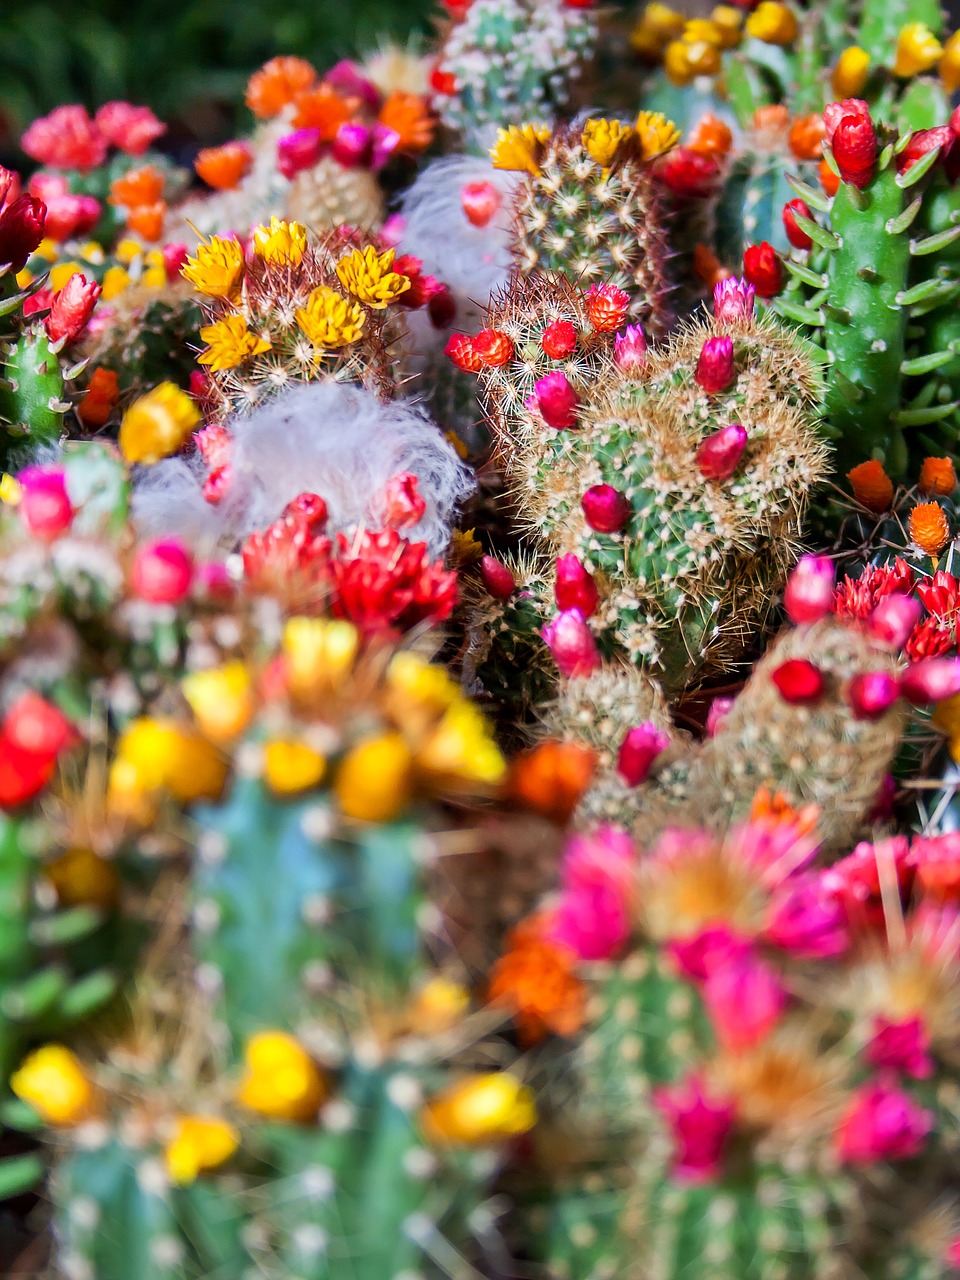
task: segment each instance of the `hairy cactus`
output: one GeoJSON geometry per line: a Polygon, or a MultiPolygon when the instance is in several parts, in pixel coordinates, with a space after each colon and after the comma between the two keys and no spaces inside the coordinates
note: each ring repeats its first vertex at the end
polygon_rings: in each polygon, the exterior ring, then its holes
{"type": "Polygon", "coordinates": [[[145,285],[132,285],[110,301],[109,308],[104,308],[104,322],[85,338],[81,350],[90,367],[110,370],[117,375],[118,388],[124,400],[143,394],[162,381],[172,380],[185,388],[195,367],[194,349],[200,346],[198,332],[202,322],[200,309],[192,289],[182,282],[159,289],[145,285]]]}
{"type": "Polygon", "coordinates": [[[284,207],[286,216],[307,226],[319,233],[344,225],[372,233],[379,229],[384,219],[384,192],[377,178],[369,169],[344,167],[332,158],[322,158],[316,165],[297,174],[287,192],[284,207]]]}

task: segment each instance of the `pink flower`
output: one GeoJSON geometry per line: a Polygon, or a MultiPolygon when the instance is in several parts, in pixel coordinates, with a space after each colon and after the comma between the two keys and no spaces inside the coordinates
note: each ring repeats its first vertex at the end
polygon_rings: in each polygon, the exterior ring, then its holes
{"type": "Polygon", "coordinates": [[[900,678],[900,690],[902,695],[915,704],[922,705],[939,702],[960,693],[960,659],[940,657],[923,659],[911,665],[900,678]]]}
{"type": "Polygon", "coordinates": [[[369,166],[372,156],[373,137],[369,128],[361,123],[344,122],[337,130],[332,146],[332,154],[339,164],[348,168],[369,166]]]}
{"type": "Polygon", "coordinates": [[[840,1159],[847,1163],[872,1163],[909,1158],[920,1153],[934,1122],[934,1114],[922,1108],[903,1090],[875,1081],[858,1089],[840,1124],[835,1139],[840,1159]]]}
{"type": "Polygon", "coordinates": [[[22,136],[21,145],[25,153],[42,164],[57,168],[75,168],[85,171],[104,163],[109,142],[80,104],[58,107],[49,114],[34,121],[22,136]]]}
{"type": "Polygon", "coordinates": [[[516,580],[513,573],[506,564],[489,555],[484,555],[480,562],[480,572],[484,585],[491,596],[496,599],[504,600],[509,598],[516,589],[516,580]]]}
{"type": "Polygon", "coordinates": [[[731,424],[706,437],[697,448],[696,459],[698,469],[706,480],[720,482],[730,478],[737,470],[748,441],[747,431],[739,424],[731,424]]]}
{"type": "Polygon", "coordinates": [[[901,896],[907,893],[913,878],[909,842],[906,836],[894,836],[872,843],[865,841],[859,843],[850,854],[822,872],[821,882],[825,891],[838,902],[848,919],[856,923],[875,924],[884,922],[881,901],[881,874],[892,883],[898,886],[901,896]]]}
{"type": "Polygon", "coordinates": [[[419,491],[419,481],[417,476],[409,472],[403,472],[390,478],[374,502],[382,512],[383,526],[399,529],[411,528],[420,522],[426,511],[426,503],[419,491]]]}
{"type": "Polygon", "coordinates": [[[54,297],[50,312],[43,323],[51,342],[69,343],[76,340],[86,327],[101,293],[101,286],[94,280],[89,280],[81,273],[74,273],[54,297]]]}
{"type": "Polygon", "coordinates": [[[300,172],[315,165],[318,161],[324,149],[320,130],[316,128],[301,128],[281,137],[277,142],[277,167],[283,177],[291,180],[300,172]]]}
{"type": "Polygon", "coordinates": [[[586,619],[593,614],[599,601],[599,593],[595,580],[575,554],[569,553],[558,558],[556,565],[555,596],[557,604],[560,610],[578,609],[586,619]]]}
{"type": "Polygon", "coordinates": [[[878,671],[858,674],[851,679],[847,691],[847,699],[857,719],[877,720],[898,700],[900,691],[898,681],[889,673],[878,671]]]}
{"type": "Polygon", "coordinates": [[[899,1021],[890,1021],[883,1017],[874,1018],[872,1035],[865,1052],[866,1059],[873,1067],[893,1069],[915,1079],[929,1079],[934,1073],[934,1063],[930,1055],[930,1038],[919,1015],[899,1021]]]}
{"type": "Polygon", "coordinates": [[[578,398],[574,389],[563,372],[558,371],[546,375],[538,380],[535,385],[535,404],[547,426],[558,430],[574,428],[577,424],[578,398]]]}
{"type": "Polygon", "coordinates": [[[334,65],[323,78],[324,83],[336,90],[341,95],[348,98],[360,98],[372,111],[377,111],[381,104],[381,93],[373,82],[361,74],[354,62],[344,59],[334,65]]]}
{"type": "Polygon", "coordinates": [[[614,349],[614,361],[618,368],[628,376],[640,376],[646,364],[647,343],[641,325],[631,325],[615,338],[614,349]]]}
{"type": "Polygon", "coordinates": [[[807,706],[818,702],[824,692],[824,678],[821,671],[812,663],[804,659],[792,659],[783,663],[772,672],[770,678],[784,701],[791,705],[807,706]]]}
{"type": "Polygon", "coordinates": [[[168,282],[173,283],[179,279],[183,267],[189,256],[189,248],[185,243],[174,242],[163,245],[162,252],[165,272],[168,282]]]}
{"type": "Polygon", "coordinates": [[[102,135],[111,143],[128,154],[141,155],[158,138],[166,132],[167,126],[157,118],[151,110],[144,106],[137,106],[124,101],[112,101],[105,104],[95,113],[95,123],[102,135]]]}
{"type": "Polygon", "coordinates": [[[897,593],[888,596],[877,604],[868,620],[868,629],[875,638],[892,648],[898,649],[903,647],[919,620],[922,611],[919,601],[912,596],[897,593]]]}
{"type": "Polygon", "coordinates": [[[784,606],[789,617],[796,625],[809,624],[817,621],[831,612],[834,598],[836,577],[833,563],[827,557],[812,555],[803,555],[788,578],[784,594],[784,606]]]}
{"type": "Polygon", "coordinates": [[[767,965],[750,955],[730,964],[717,967],[707,976],[704,988],[705,1005],[719,1044],[726,1050],[738,1053],[763,1041],[779,1020],[786,1001],[786,993],[775,972],[767,965]]]}
{"type": "Polygon", "coordinates": [[[650,721],[629,729],[618,751],[617,772],[627,785],[633,787],[639,785],[646,780],[656,758],[670,745],[670,739],[650,721]]]}
{"type": "Polygon", "coordinates": [[[722,726],[734,704],[734,698],[726,696],[717,696],[712,699],[707,715],[705,727],[707,737],[711,738],[715,736],[722,726]]]}
{"type": "Polygon", "coordinates": [[[70,527],[74,514],[74,509],[67,492],[65,472],[59,468],[30,466],[16,476],[22,488],[22,497],[17,510],[22,523],[32,535],[44,541],[53,541],[70,527]]]}
{"type": "Polygon", "coordinates": [[[751,953],[751,940],[733,932],[724,925],[715,925],[706,928],[688,938],[671,940],[666,949],[682,976],[702,983],[716,969],[741,961],[751,953]]]}
{"type": "Polygon", "coordinates": [[[209,471],[203,490],[204,499],[212,505],[218,504],[223,498],[229,486],[231,474],[232,438],[227,430],[220,425],[212,424],[195,432],[193,439],[209,471]]]}
{"type": "Polygon", "coordinates": [[[729,323],[752,319],[753,315],[756,291],[753,285],[743,278],[729,277],[718,282],[714,287],[714,319],[721,323],[729,323]]]}
{"type": "Polygon", "coordinates": [[[656,1089],[653,1095],[654,1102],[671,1128],[675,1146],[673,1174],[678,1180],[695,1184],[708,1182],[720,1174],[723,1150],[734,1121],[735,1112],[731,1100],[712,1099],[705,1093],[702,1081],[694,1075],[675,1085],[656,1089]]]}
{"type": "Polygon", "coordinates": [[[770,904],[769,920],[763,935],[766,941],[800,959],[823,959],[843,954],[849,945],[846,915],[839,901],[827,892],[818,875],[807,873],[788,880],[774,895],[770,904]]]}
{"type": "Polygon", "coordinates": [[[580,959],[591,961],[609,959],[621,949],[630,935],[629,897],[635,854],[632,842],[625,832],[611,826],[601,826],[589,835],[572,838],[565,851],[561,872],[563,890],[549,930],[551,938],[575,953],[580,959]]]}
{"type": "Polygon", "coordinates": [[[461,189],[461,206],[468,221],[474,226],[479,228],[486,227],[500,209],[502,198],[497,188],[489,181],[466,183],[461,189]]]}
{"type": "Polygon", "coordinates": [[[631,505],[625,495],[610,485],[602,484],[591,487],[583,494],[581,505],[588,526],[596,532],[611,533],[620,531],[628,520],[632,510],[631,505]]]}
{"type": "Polygon", "coordinates": [[[45,234],[55,241],[62,242],[76,236],[86,235],[94,228],[100,216],[102,207],[99,201],[92,196],[68,194],[54,195],[47,199],[47,214],[45,228],[45,234]]]}
{"type": "Polygon", "coordinates": [[[193,558],[182,542],[175,538],[168,538],[147,543],[136,550],[131,571],[131,587],[137,598],[156,604],[177,604],[189,593],[193,577],[193,558]]]}
{"type": "Polygon", "coordinates": [[[734,353],[732,339],[728,336],[707,338],[702,347],[695,373],[695,380],[706,394],[716,394],[728,388],[735,378],[734,353]]]}
{"type": "Polygon", "coordinates": [[[588,675],[600,666],[600,659],[594,638],[581,611],[577,609],[564,610],[551,622],[543,628],[541,634],[553,657],[562,677],[580,677],[588,675]]]}

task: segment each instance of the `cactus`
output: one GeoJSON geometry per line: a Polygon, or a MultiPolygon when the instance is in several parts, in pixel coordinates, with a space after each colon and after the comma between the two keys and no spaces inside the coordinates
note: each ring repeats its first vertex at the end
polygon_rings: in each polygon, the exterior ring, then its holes
{"type": "Polygon", "coordinates": [[[123,400],[131,399],[148,391],[161,382],[171,380],[185,388],[195,367],[194,348],[199,346],[198,330],[202,322],[200,310],[192,290],[182,282],[161,290],[147,286],[132,286],[110,301],[108,322],[83,341],[82,352],[91,370],[100,367],[116,372],[123,400]]]}
{"type": "Polygon", "coordinates": [[[384,192],[376,176],[369,169],[344,167],[332,158],[322,158],[315,166],[296,175],[286,196],[284,208],[286,216],[307,226],[318,233],[343,225],[358,228],[368,233],[377,232],[384,219],[384,192]]]}

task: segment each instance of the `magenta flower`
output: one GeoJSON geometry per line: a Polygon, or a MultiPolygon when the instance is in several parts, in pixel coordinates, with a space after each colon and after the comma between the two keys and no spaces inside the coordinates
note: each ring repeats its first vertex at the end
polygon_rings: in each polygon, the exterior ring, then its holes
{"type": "Polygon", "coordinates": [[[714,288],[714,318],[721,323],[730,323],[752,318],[754,311],[755,287],[743,278],[730,277],[718,282],[714,288]]]}
{"type": "Polygon", "coordinates": [[[670,1126],[675,1146],[673,1174],[678,1180],[696,1184],[708,1182],[720,1174],[723,1150],[734,1121],[735,1113],[732,1101],[708,1098],[700,1080],[694,1075],[680,1083],[655,1090],[653,1097],[656,1105],[670,1126]]]}
{"type": "Polygon", "coordinates": [[[922,610],[920,603],[915,597],[897,593],[888,596],[877,604],[868,621],[868,628],[874,637],[892,648],[899,649],[904,645],[919,620],[922,610]]]}
{"type": "Polygon", "coordinates": [[[876,671],[857,674],[851,680],[847,689],[847,700],[857,719],[872,720],[878,719],[900,698],[899,682],[887,672],[876,671]]]}
{"type": "Polygon", "coordinates": [[[641,325],[629,325],[622,333],[617,335],[614,346],[614,361],[618,368],[628,376],[640,376],[646,364],[647,343],[641,325]]]}
{"type": "Polygon", "coordinates": [[[136,550],[131,571],[131,585],[134,595],[140,599],[156,604],[177,604],[189,593],[193,578],[194,568],[192,555],[180,540],[175,538],[166,538],[145,544],[136,550]]]}
{"type": "Polygon", "coordinates": [[[746,956],[730,964],[718,966],[707,976],[704,988],[704,1001],[718,1042],[725,1049],[735,1052],[746,1050],[763,1041],[779,1020],[786,1001],[786,993],[775,972],[766,964],[752,956],[746,956]]]}
{"type": "Polygon", "coordinates": [[[565,375],[560,370],[546,375],[538,380],[535,385],[535,403],[545,423],[552,428],[559,430],[574,428],[577,424],[578,398],[574,389],[565,375]]]}
{"type": "Polygon", "coordinates": [[[836,576],[833,563],[827,557],[812,555],[803,555],[788,578],[784,594],[784,604],[787,614],[794,623],[800,625],[816,622],[831,612],[834,600],[836,576]]]}
{"type": "Polygon", "coordinates": [[[750,955],[752,945],[749,939],[735,933],[723,925],[715,925],[704,929],[689,938],[673,940],[667,945],[667,951],[682,975],[696,982],[704,982],[711,973],[722,967],[739,962],[750,955]]]}
{"type": "Polygon", "coordinates": [[[843,1162],[868,1164],[909,1158],[920,1152],[934,1124],[934,1114],[919,1106],[905,1091],[885,1083],[875,1082],[859,1088],[842,1119],[835,1137],[839,1157],[843,1162]]]}
{"type": "Polygon", "coordinates": [[[939,702],[960,693],[960,659],[942,657],[926,659],[913,663],[900,678],[900,693],[914,704],[922,705],[939,702]]]}
{"type": "Polygon", "coordinates": [[[277,143],[277,167],[284,177],[291,180],[300,172],[315,165],[323,152],[324,146],[320,130],[316,128],[301,128],[281,137],[277,143]]]}
{"type": "Polygon", "coordinates": [[[22,496],[17,511],[24,526],[32,535],[44,541],[53,541],[70,527],[74,514],[74,509],[67,491],[65,472],[59,468],[32,466],[20,472],[17,478],[22,488],[22,496]]]}
{"type": "Polygon", "coordinates": [[[706,720],[705,728],[707,737],[713,738],[722,726],[734,704],[734,698],[727,696],[716,696],[711,701],[706,720]]]}
{"type": "Polygon", "coordinates": [[[551,652],[562,677],[579,677],[588,675],[599,667],[600,659],[594,638],[581,611],[577,609],[569,609],[562,612],[542,629],[541,635],[551,652]]]}
{"type": "Polygon", "coordinates": [[[601,826],[588,836],[574,837],[567,846],[561,870],[563,889],[550,929],[552,939],[570,950],[582,960],[594,961],[612,958],[623,947],[630,934],[629,898],[635,854],[632,842],[625,832],[610,826],[601,826]]]}
{"type": "Polygon", "coordinates": [[[934,1073],[934,1062],[930,1055],[930,1037],[919,1015],[899,1021],[890,1021],[883,1017],[874,1018],[872,1038],[866,1047],[865,1055],[868,1062],[875,1067],[900,1071],[914,1079],[929,1079],[934,1073]]]}
{"type": "Polygon", "coordinates": [[[839,901],[826,891],[819,876],[815,874],[804,874],[788,880],[771,900],[769,921],[763,935],[766,941],[800,959],[822,959],[844,954],[849,944],[846,915],[839,901]]]}
{"type": "Polygon", "coordinates": [[[597,532],[609,533],[618,532],[623,528],[630,516],[632,508],[625,495],[610,485],[602,484],[591,487],[582,495],[581,504],[585,519],[589,527],[597,532]]]}
{"type": "Polygon", "coordinates": [[[735,374],[733,342],[729,336],[710,337],[705,341],[696,365],[695,378],[702,390],[708,394],[716,394],[728,388],[734,380],[735,374]]]}
{"type": "Polygon", "coordinates": [[[332,146],[332,155],[343,166],[349,168],[368,166],[372,157],[373,137],[369,128],[361,123],[344,122],[337,130],[332,146]]]}
{"type": "Polygon", "coordinates": [[[629,730],[620,746],[617,763],[617,772],[626,784],[632,787],[637,786],[646,780],[656,758],[670,745],[670,738],[651,722],[646,722],[629,730]]]}
{"type": "Polygon", "coordinates": [[[578,557],[572,552],[558,558],[556,564],[555,597],[560,610],[578,609],[585,617],[589,617],[595,612],[599,599],[599,592],[593,576],[587,571],[578,557]]]}

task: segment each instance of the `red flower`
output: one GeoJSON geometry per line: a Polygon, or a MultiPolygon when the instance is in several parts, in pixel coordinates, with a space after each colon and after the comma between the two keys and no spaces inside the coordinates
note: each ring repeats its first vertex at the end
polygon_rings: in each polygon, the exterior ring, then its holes
{"type": "Polygon", "coordinates": [[[79,735],[73,724],[58,707],[47,701],[34,691],[28,691],[17,698],[4,717],[0,734],[5,742],[23,751],[43,756],[54,757],[79,742],[79,735]]]}
{"type": "Polygon", "coordinates": [[[440,562],[431,562],[428,558],[426,544],[409,542],[392,529],[374,533],[365,530],[351,541],[343,533],[337,536],[338,557],[332,562],[332,576],[336,591],[332,612],[348,619],[368,633],[398,627],[405,630],[423,622],[438,624],[450,617],[456,601],[456,574],[445,570],[440,562]]]}
{"type": "Polygon", "coordinates": [[[949,572],[938,570],[932,577],[921,580],[917,585],[916,593],[928,613],[939,619],[953,618],[960,606],[960,581],[949,572]]]}
{"type": "Polygon", "coordinates": [[[474,353],[482,365],[491,368],[498,368],[510,362],[514,355],[514,345],[511,339],[505,334],[499,331],[491,329],[482,329],[472,340],[471,346],[474,353]]]}
{"type": "Polygon", "coordinates": [[[773,297],[780,292],[783,286],[783,269],[773,246],[766,241],[760,244],[748,246],[744,253],[744,276],[754,287],[758,295],[765,298],[773,297]]]}
{"type": "Polygon", "coordinates": [[[475,351],[472,338],[468,334],[456,333],[450,337],[445,347],[445,353],[448,357],[458,368],[464,372],[478,373],[483,366],[479,354],[475,351]]]}
{"type": "Polygon", "coordinates": [[[392,269],[395,273],[403,275],[410,280],[411,286],[398,300],[401,306],[407,309],[418,309],[424,306],[446,287],[432,275],[424,275],[422,261],[413,255],[407,254],[395,259],[392,269]]]}
{"type": "Polygon", "coordinates": [[[827,142],[831,145],[833,156],[840,173],[841,180],[862,189],[868,185],[874,176],[878,147],[877,137],[867,104],[859,100],[852,99],[828,105],[824,113],[827,142]]]}
{"type": "Polygon", "coordinates": [[[49,196],[46,201],[47,212],[44,234],[57,241],[62,242],[75,236],[82,236],[91,231],[99,219],[102,207],[99,201],[92,196],[67,194],[49,196]]]}
{"type": "Polygon", "coordinates": [[[503,199],[499,191],[489,180],[465,184],[461,189],[461,205],[465,216],[473,226],[481,228],[487,226],[500,208],[503,199]]]}
{"type": "Polygon", "coordinates": [[[587,310],[590,321],[597,332],[616,332],[625,323],[630,303],[630,296],[624,291],[611,284],[592,285],[586,294],[587,310]]]}
{"type": "Polygon", "coordinates": [[[404,472],[391,477],[378,496],[378,504],[381,508],[384,526],[399,529],[410,528],[418,523],[424,516],[426,509],[426,502],[419,491],[419,479],[414,473],[404,472]]]}
{"type": "Polygon", "coordinates": [[[54,298],[50,312],[43,323],[51,342],[73,342],[82,332],[89,321],[101,292],[101,286],[92,280],[88,281],[82,273],[74,273],[54,298]]]}
{"type": "Polygon", "coordinates": [[[87,113],[84,107],[75,104],[58,107],[47,116],[38,118],[28,127],[21,140],[21,147],[27,155],[43,164],[58,168],[75,168],[85,171],[103,163],[108,149],[108,140],[87,113]]]}
{"type": "Polygon", "coordinates": [[[0,735],[0,809],[16,808],[30,801],[45,788],[53,776],[56,765],[56,756],[26,751],[10,742],[4,735],[0,735]]]}
{"type": "Polygon", "coordinates": [[[792,659],[783,663],[772,672],[771,679],[783,700],[789,704],[805,706],[813,704],[819,700],[824,691],[824,678],[821,671],[812,663],[803,659],[792,659]]]}
{"type": "Polygon", "coordinates": [[[906,172],[919,160],[931,150],[940,149],[940,154],[936,163],[944,163],[957,138],[949,125],[932,128],[914,130],[907,144],[897,158],[897,167],[899,172],[906,172]]]}
{"type": "Polygon", "coordinates": [[[717,183],[720,172],[720,166],[714,157],[693,150],[687,147],[677,147],[660,164],[656,173],[673,195],[684,198],[701,198],[710,195],[717,183]]]}
{"type": "Polygon", "coordinates": [[[111,143],[128,154],[140,155],[158,138],[166,132],[167,126],[159,120],[148,107],[134,105],[124,101],[113,101],[105,104],[96,113],[94,121],[101,134],[111,143]]]}
{"type": "Polygon", "coordinates": [[[562,611],[577,609],[587,618],[595,612],[599,599],[599,592],[594,578],[574,553],[569,553],[558,558],[556,564],[555,597],[558,607],[562,611]]]}
{"type": "Polygon", "coordinates": [[[567,357],[576,349],[578,338],[576,328],[571,322],[563,320],[556,320],[546,327],[541,336],[541,347],[545,354],[551,359],[559,360],[567,357]]]}
{"type": "Polygon", "coordinates": [[[20,195],[0,211],[0,265],[9,264],[17,271],[22,268],[27,258],[39,244],[45,234],[46,206],[42,200],[32,195],[20,195]]]}
{"type": "Polygon", "coordinates": [[[797,198],[785,203],[782,213],[782,218],[788,241],[792,246],[801,250],[809,250],[812,246],[813,242],[809,235],[798,226],[795,215],[799,215],[811,221],[813,216],[809,206],[801,199],[797,198]]]}
{"type": "Polygon", "coordinates": [[[430,74],[429,81],[431,88],[438,94],[445,96],[451,96],[456,93],[457,85],[455,76],[452,72],[444,71],[438,63],[430,74]]]}
{"type": "Polygon", "coordinates": [[[927,618],[913,629],[904,647],[904,653],[911,662],[917,661],[923,658],[941,656],[951,651],[954,645],[954,634],[952,629],[944,624],[939,618],[932,616],[927,618]]]}
{"type": "MultiPolygon", "coordinates": [[[[267,594],[275,593],[278,587],[291,587],[296,591],[321,586],[329,581],[332,541],[314,528],[315,522],[297,506],[295,499],[271,526],[248,537],[242,548],[244,575],[252,587],[267,594]]],[[[325,521],[326,511],[324,503],[323,516],[325,521]]]]}
{"type": "Polygon", "coordinates": [[[857,580],[846,577],[838,587],[834,599],[833,611],[840,617],[856,620],[863,620],[870,616],[878,602],[892,594],[909,594],[913,589],[914,582],[912,568],[898,556],[892,564],[866,567],[857,580]]]}

